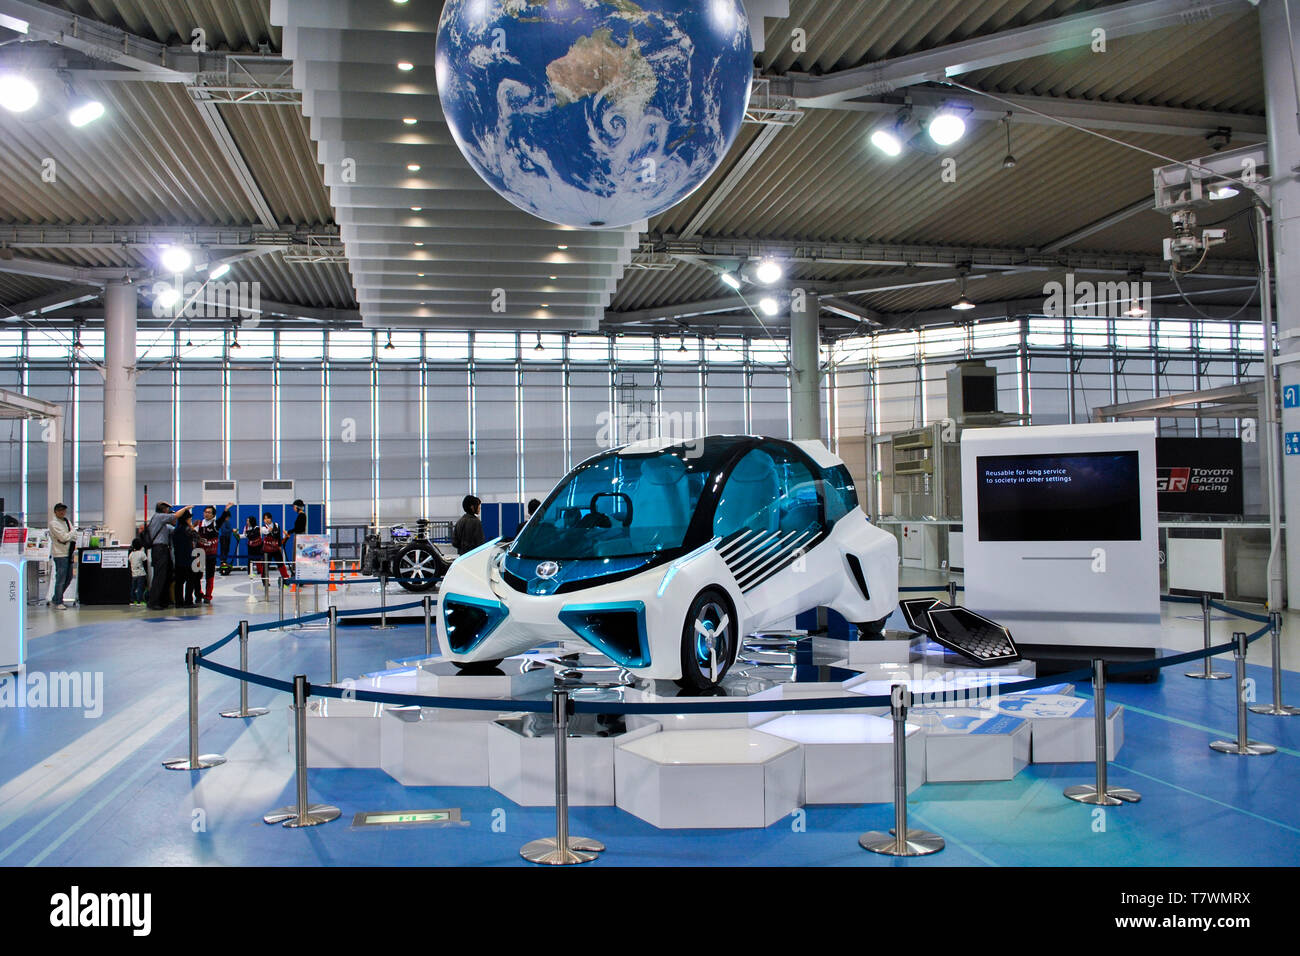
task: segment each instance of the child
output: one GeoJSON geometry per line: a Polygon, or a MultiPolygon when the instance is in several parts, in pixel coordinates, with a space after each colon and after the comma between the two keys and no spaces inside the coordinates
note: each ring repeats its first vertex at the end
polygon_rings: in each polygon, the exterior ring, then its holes
{"type": "Polygon", "coordinates": [[[146,586],[145,553],[142,540],[137,536],[132,542],[128,556],[128,561],[131,574],[131,605],[141,605],[145,604],[146,586]]]}

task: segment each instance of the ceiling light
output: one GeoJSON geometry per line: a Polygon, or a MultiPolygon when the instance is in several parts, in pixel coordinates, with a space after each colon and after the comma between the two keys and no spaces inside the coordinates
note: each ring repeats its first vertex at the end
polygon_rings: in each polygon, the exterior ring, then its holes
{"type": "Polygon", "coordinates": [[[222,263],[210,272],[209,279],[212,280],[219,279],[229,273],[230,269],[229,263],[222,263]]]}
{"type": "Polygon", "coordinates": [[[549,304],[545,303],[542,303],[540,307],[543,309],[545,309],[549,308],[549,304]]]}
{"type": "Polygon", "coordinates": [[[424,246],[425,243],[422,241],[414,241],[413,244],[415,246],[420,247],[424,246]]]}
{"type": "Polygon", "coordinates": [[[423,207],[421,206],[410,206],[410,211],[417,212],[422,211],[423,207]]]}
{"type": "Polygon", "coordinates": [[[394,4],[402,5],[406,4],[409,0],[393,0],[394,4]]]}
{"type": "Polygon", "coordinates": [[[740,280],[732,273],[728,272],[724,272],[720,274],[720,278],[723,283],[734,290],[739,290],[741,286],[740,280]]]}
{"type": "Polygon", "coordinates": [[[230,346],[230,350],[237,350],[241,348],[237,338],[239,329],[239,322],[235,321],[232,330],[232,340],[230,346]]]}
{"type": "Polygon", "coordinates": [[[897,132],[891,127],[881,127],[872,131],[870,135],[870,141],[872,145],[886,155],[894,158],[902,153],[903,143],[897,132]]]}
{"type": "Polygon", "coordinates": [[[555,248],[562,251],[566,250],[569,248],[567,244],[560,244],[555,248]]]}
{"type": "Polygon", "coordinates": [[[425,273],[421,272],[419,273],[417,273],[417,277],[424,277],[425,275],[425,273]]]}
{"type": "Polygon", "coordinates": [[[784,275],[784,269],[777,261],[769,257],[761,260],[756,269],[755,274],[759,281],[765,284],[771,284],[781,280],[784,275]]]}
{"type": "Polygon", "coordinates": [[[398,61],[396,65],[398,69],[404,72],[408,72],[414,70],[414,64],[409,61],[398,61]]]}
{"type": "Polygon", "coordinates": [[[1230,198],[1239,194],[1239,190],[1234,186],[1225,183],[1211,187],[1207,195],[1210,200],[1224,200],[1230,198]]]}
{"type": "Polygon", "coordinates": [[[193,261],[191,253],[183,247],[172,245],[163,248],[160,258],[161,266],[167,271],[173,273],[183,273],[190,269],[193,261]]]}
{"type": "Polygon", "coordinates": [[[684,333],[679,340],[679,346],[677,350],[678,353],[685,353],[687,350],[684,343],[684,333]]]}
{"type": "Polygon", "coordinates": [[[68,120],[71,125],[78,128],[82,127],[103,116],[105,109],[102,102],[83,96],[77,96],[72,99],[67,115],[68,120]]]}
{"type": "Polygon", "coordinates": [[[954,144],[964,136],[966,131],[966,124],[964,118],[953,109],[946,107],[937,111],[931,116],[928,126],[928,132],[931,139],[940,146],[948,146],[954,144]]]}
{"type": "Polygon", "coordinates": [[[414,117],[404,117],[402,121],[405,125],[412,126],[417,124],[418,120],[414,117]]]}
{"type": "Polygon", "coordinates": [[[419,171],[421,169],[421,165],[417,163],[408,163],[406,167],[408,171],[415,172],[419,171]]]}
{"type": "Polygon", "coordinates": [[[385,350],[395,350],[392,340],[392,334],[391,330],[388,330],[386,344],[384,347],[385,350]]]}
{"type": "Polygon", "coordinates": [[[10,73],[0,74],[0,106],[13,113],[20,113],[25,112],[33,107],[39,99],[39,90],[30,80],[20,74],[10,73]]]}
{"type": "Polygon", "coordinates": [[[759,308],[766,316],[775,316],[779,310],[779,306],[774,298],[768,296],[762,298],[759,302],[759,308]]]}
{"type": "Polygon", "coordinates": [[[180,295],[178,291],[173,287],[167,286],[159,292],[155,301],[165,309],[170,309],[179,301],[180,295]]]}
{"type": "Polygon", "coordinates": [[[550,280],[555,280],[557,279],[557,275],[549,275],[548,278],[550,280]]]}
{"type": "Polygon", "coordinates": [[[540,333],[537,333],[536,343],[533,350],[536,352],[540,352],[545,350],[541,340],[541,336],[540,333]]]}
{"type": "Polygon", "coordinates": [[[960,279],[960,296],[957,302],[951,306],[952,310],[965,311],[976,307],[967,297],[966,292],[966,270],[962,269],[960,279]]]}
{"type": "Polygon", "coordinates": [[[1135,303],[1129,309],[1125,310],[1124,315],[1129,317],[1136,318],[1144,317],[1148,314],[1146,309],[1139,304],[1135,303]]]}
{"type": "Polygon", "coordinates": [[[1003,120],[1006,127],[1007,153],[1002,162],[1002,169],[1011,169],[1016,166],[1017,161],[1012,152],[1011,139],[1011,131],[1012,113],[1008,111],[1003,120]]]}
{"type": "Polygon", "coordinates": [[[187,325],[187,336],[186,340],[184,344],[185,347],[192,347],[193,344],[191,338],[189,327],[187,325]]]}

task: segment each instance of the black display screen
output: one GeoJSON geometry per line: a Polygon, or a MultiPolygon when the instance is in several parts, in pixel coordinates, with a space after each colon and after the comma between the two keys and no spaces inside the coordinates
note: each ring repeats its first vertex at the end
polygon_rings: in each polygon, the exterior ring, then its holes
{"type": "Polygon", "coordinates": [[[980,541],[1135,541],[1141,538],[1141,484],[1138,452],[1134,451],[1023,455],[979,456],[976,461],[979,528],[980,541]]]}

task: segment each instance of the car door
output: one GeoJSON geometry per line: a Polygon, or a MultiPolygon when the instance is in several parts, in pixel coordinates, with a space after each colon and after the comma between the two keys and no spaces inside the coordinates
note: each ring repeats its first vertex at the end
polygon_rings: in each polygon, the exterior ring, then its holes
{"type": "Polygon", "coordinates": [[[825,503],[818,471],[795,450],[773,442],[752,449],[737,462],[722,489],[715,512],[713,533],[722,539],[718,549],[751,610],[750,627],[765,626],[824,602],[827,589],[826,575],[810,573],[810,553],[826,536],[825,503]]]}

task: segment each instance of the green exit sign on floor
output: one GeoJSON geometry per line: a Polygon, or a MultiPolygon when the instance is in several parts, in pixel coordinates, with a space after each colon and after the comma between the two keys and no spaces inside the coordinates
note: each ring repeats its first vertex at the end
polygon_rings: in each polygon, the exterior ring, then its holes
{"type": "Polygon", "coordinates": [[[462,822],[459,808],[445,809],[358,812],[354,817],[352,827],[380,827],[431,824],[454,824],[462,822]]]}

